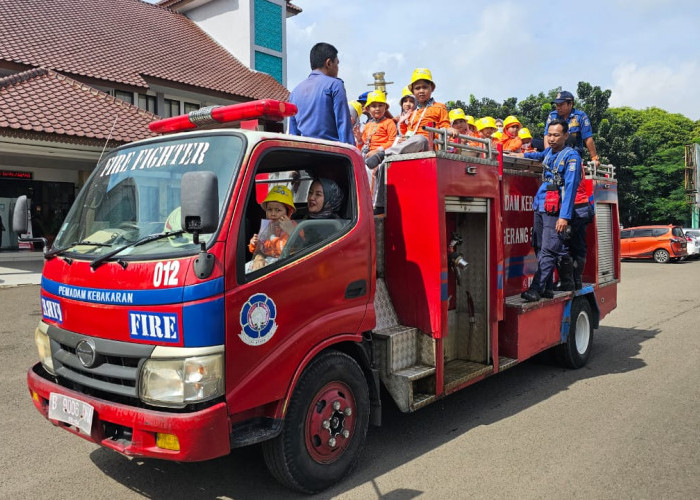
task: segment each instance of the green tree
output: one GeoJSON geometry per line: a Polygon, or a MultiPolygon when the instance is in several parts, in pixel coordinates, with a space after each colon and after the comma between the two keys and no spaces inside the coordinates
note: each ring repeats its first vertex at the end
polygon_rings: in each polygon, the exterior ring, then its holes
{"type": "MultiPolygon", "coordinates": [[[[620,219],[625,226],[656,223],[664,224],[685,222],[689,213],[684,197],[684,160],[683,145],[700,141],[700,121],[694,122],[681,114],[673,114],[657,108],[637,110],[626,107],[608,108],[612,91],[580,81],[577,86],[575,107],[585,112],[591,120],[597,150],[602,161],[613,164],[617,171],[620,219]]],[[[478,98],[472,94],[466,101],[459,100],[447,102],[448,109],[459,107],[476,118],[487,116],[502,118],[512,114],[516,115],[524,126],[529,128],[534,137],[542,137],[545,122],[553,107],[551,103],[562,89],[558,87],[549,91],[531,95],[520,101],[513,97],[502,102],[486,97],[478,98]]]]}

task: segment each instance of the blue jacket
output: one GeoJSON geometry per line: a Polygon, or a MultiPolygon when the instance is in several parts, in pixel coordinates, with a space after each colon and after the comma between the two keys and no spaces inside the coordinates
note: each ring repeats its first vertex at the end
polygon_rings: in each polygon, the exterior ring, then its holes
{"type": "Polygon", "coordinates": [[[289,100],[298,107],[298,113],[289,119],[289,134],[344,142],[355,146],[355,140],[353,135],[348,103],[343,81],[337,78],[328,76],[318,70],[313,70],[307,79],[301,82],[291,93],[289,100]]]}
{"type": "MultiPolygon", "coordinates": [[[[584,112],[573,108],[567,120],[569,128],[569,140],[566,144],[573,147],[581,154],[584,149],[584,141],[593,135],[592,129],[589,117],[584,112]]],[[[544,129],[544,134],[547,134],[550,122],[555,119],[563,119],[555,110],[550,113],[547,119],[544,129]]]]}
{"type": "Polygon", "coordinates": [[[543,212],[547,184],[554,182],[557,173],[562,183],[560,192],[562,199],[559,217],[568,220],[572,219],[576,193],[582,177],[581,157],[572,147],[566,147],[556,154],[549,148],[542,152],[524,153],[524,157],[543,162],[544,167],[543,176],[543,181],[538,190],[533,201],[533,210],[543,212]]]}

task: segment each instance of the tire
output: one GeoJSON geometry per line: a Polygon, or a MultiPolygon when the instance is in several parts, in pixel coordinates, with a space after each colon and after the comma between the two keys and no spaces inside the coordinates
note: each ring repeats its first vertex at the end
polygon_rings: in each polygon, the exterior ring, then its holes
{"type": "Polygon", "coordinates": [[[557,346],[556,351],[557,358],[562,365],[566,367],[575,369],[583,367],[587,362],[590,356],[593,340],[593,326],[591,308],[588,300],[584,297],[580,296],[573,300],[571,309],[569,334],[565,343],[557,346]]]}
{"type": "Polygon", "coordinates": [[[362,370],[354,359],[341,352],[332,351],[322,354],[311,362],[302,374],[291,397],[281,434],[275,438],[263,443],[264,459],[272,475],[286,487],[305,493],[315,493],[323,490],[338,482],[352,471],[358,461],[364,446],[369,420],[369,390],[362,370]]]}
{"type": "Polygon", "coordinates": [[[658,263],[668,263],[670,260],[670,255],[668,251],[664,249],[658,249],[654,251],[653,256],[654,261],[658,263]]]}

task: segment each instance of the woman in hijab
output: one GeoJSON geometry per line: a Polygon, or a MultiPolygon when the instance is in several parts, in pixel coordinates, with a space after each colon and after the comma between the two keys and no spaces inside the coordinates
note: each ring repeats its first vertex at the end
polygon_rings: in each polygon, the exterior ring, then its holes
{"type": "Polygon", "coordinates": [[[343,203],[344,196],[340,188],[337,183],[329,179],[316,177],[313,181],[310,187],[307,199],[308,214],[305,218],[312,219],[336,219],[340,218],[338,213],[343,203]]]}

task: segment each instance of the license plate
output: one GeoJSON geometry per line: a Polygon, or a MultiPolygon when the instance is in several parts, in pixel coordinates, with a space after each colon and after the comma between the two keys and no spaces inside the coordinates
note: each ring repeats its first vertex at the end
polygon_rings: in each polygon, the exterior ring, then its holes
{"type": "Polygon", "coordinates": [[[84,433],[89,435],[91,430],[94,408],[89,404],[70,397],[55,393],[50,393],[49,410],[48,414],[49,418],[63,422],[77,427],[84,433]]]}

